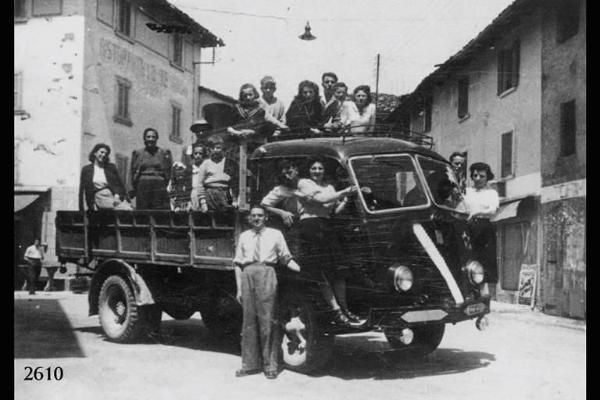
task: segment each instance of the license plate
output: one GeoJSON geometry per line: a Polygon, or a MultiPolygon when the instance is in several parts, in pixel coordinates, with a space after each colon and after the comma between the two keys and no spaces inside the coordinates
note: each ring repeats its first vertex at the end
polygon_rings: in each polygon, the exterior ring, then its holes
{"type": "Polygon", "coordinates": [[[467,315],[471,315],[480,313],[485,311],[486,307],[485,304],[481,303],[476,303],[478,304],[473,304],[466,307],[464,311],[467,315]]]}

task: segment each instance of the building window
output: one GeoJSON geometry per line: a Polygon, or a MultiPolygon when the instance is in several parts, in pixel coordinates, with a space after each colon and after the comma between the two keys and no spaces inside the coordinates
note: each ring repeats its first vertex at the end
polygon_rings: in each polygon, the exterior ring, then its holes
{"type": "Polygon", "coordinates": [[[559,5],[556,9],[557,27],[557,42],[559,43],[563,42],[578,33],[579,27],[580,0],[561,0],[559,5]]]}
{"type": "Polygon", "coordinates": [[[33,0],[33,16],[41,16],[60,15],[62,12],[62,0],[33,0]]]}
{"type": "Polygon", "coordinates": [[[24,113],[22,105],[22,72],[14,73],[14,114],[22,114],[24,113]]]}
{"type": "Polygon", "coordinates": [[[183,64],[183,39],[181,35],[176,33],[173,34],[173,39],[172,44],[173,42],[172,63],[175,65],[181,67],[183,64]]]}
{"type": "Polygon", "coordinates": [[[502,49],[498,51],[498,93],[499,95],[512,88],[517,87],[519,78],[520,50],[520,41],[516,40],[510,48],[502,49]]]}
{"type": "Polygon", "coordinates": [[[122,34],[127,36],[131,36],[131,5],[129,1],[123,0],[118,0],[118,4],[117,13],[118,11],[117,20],[117,31],[122,34]]]}
{"type": "Polygon", "coordinates": [[[26,5],[26,1],[24,0],[14,0],[14,18],[17,19],[25,19],[27,18],[26,5]]]}
{"type": "Polygon", "coordinates": [[[423,132],[427,132],[431,131],[432,125],[432,106],[433,100],[432,96],[429,96],[425,98],[424,103],[424,125],[423,132]]]}
{"type": "Polygon", "coordinates": [[[513,173],[513,132],[508,132],[501,135],[501,177],[503,178],[511,176],[513,173]]]}
{"type": "Polygon", "coordinates": [[[171,106],[171,128],[170,139],[175,142],[180,143],[182,142],[180,129],[181,123],[181,113],[182,109],[178,104],[172,103],[171,106]]]}
{"type": "Polygon", "coordinates": [[[468,96],[469,80],[468,76],[464,76],[466,77],[461,77],[458,81],[458,118],[465,118],[468,114],[468,96]]]}
{"type": "Polygon", "coordinates": [[[561,156],[568,156],[576,153],[576,124],[575,113],[576,109],[575,104],[575,99],[561,104],[561,156]]]}
{"type": "Polygon", "coordinates": [[[114,119],[114,121],[131,127],[132,123],[130,117],[130,112],[129,105],[131,85],[130,81],[124,78],[117,77],[117,90],[116,109],[114,119]]]}

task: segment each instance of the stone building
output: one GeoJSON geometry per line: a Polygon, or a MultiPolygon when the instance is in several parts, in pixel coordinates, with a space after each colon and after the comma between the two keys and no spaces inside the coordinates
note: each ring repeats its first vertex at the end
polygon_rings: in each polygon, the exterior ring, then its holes
{"type": "Polygon", "coordinates": [[[15,260],[22,259],[22,253],[36,235],[49,244],[48,261],[54,260],[54,214],[56,210],[73,210],[78,208],[79,175],[82,166],[88,163],[88,153],[96,143],[104,142],[112,147],[111,161],[115,162],[127,185],[129,158],[134,149],[143,146],[142,133],[146,127],[155,127],[160,134],[159,145],[170,149],[174,155],[180,154],[192,121],[199,115],[200,56],[203,49],[224,45],[220,39],[165,0],[15,0],[14,129],[15,247],[15,260]]]}
{"type": "Polygon", "coordinates": [[[400,104],[388,119],[408,130],[433,136],[435,150],[447,157],[454,151],[466,152],[468,164],[479,161],[488,162],[496,176],[494,183],[501,197],[501,207],[494,220],[497,230],[499,276],[498,300],[509,302],[529,301],[523,291],[527,279],[534,275],[532,301],[549,313],[581,317],[585,315],[585,99],[585,2],[578,0],[516,0],[472,40],[425,78],[412,93],[400,97],[400,104]]]}

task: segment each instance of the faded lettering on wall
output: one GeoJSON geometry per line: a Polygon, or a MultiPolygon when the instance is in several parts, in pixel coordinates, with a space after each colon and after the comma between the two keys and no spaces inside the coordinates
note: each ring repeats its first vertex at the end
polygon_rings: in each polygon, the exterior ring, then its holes
{"type": "Polygon", "coordinates": [[[140,56],[134,55],[131,51],[101,37],[100,42],[100,54],[103,60],[114,64],[133,75],[142,85],[141,89],[150,96],[155,97],[160,97],[165,89],[169,89],[174,92],[184,97],[188,97],[188,90],[183,80],[176,76],[153,64],[147,62],[140,56]]]}

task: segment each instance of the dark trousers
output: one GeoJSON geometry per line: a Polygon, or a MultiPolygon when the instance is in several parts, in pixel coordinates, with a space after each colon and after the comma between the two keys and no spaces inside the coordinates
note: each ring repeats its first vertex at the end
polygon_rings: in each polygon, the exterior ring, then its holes
{"type": "Polygon", "coordinates": [[[37,282],[41,272],[41,260],[27,260],[28,266],[27,289],[30,294],[34,294],[37,286],[37,282]]]}
{"type": "Polygon", "coordinates": [[[277,371],[279,350],[279,331],[276,318],[277,306],[277,277],[273,267],[262,264],[252,264],[243,268],[241,279],[242,304],[243,312],[242,337],[241,344],[242,370],[248,370],[263,369],[263,371],[277,371]]]}
{"type": "Polygon", "coordinates": [[[498,270],[496,254],[496,231],[494,226],[489,220],[477,218],[472,220],[469,224],[469,230],[471,238],[472,249],[477,260],[481,262],[484,268],[485,274],[485,282],[494,284],[498,282],[498,270]]]}
{"type": "Polygon", "coordinates": [[[159,177],[146,177],[142,176],[139,181],[136,190],[136,209],[140,210],[163,209],[170,209],[170,205],[168,195],[166,188],[167,184],[163,178],[159,177]]]}

